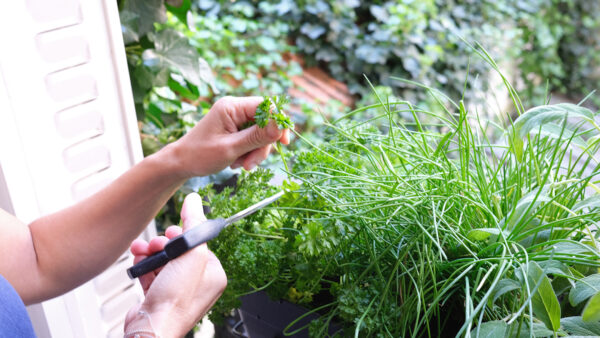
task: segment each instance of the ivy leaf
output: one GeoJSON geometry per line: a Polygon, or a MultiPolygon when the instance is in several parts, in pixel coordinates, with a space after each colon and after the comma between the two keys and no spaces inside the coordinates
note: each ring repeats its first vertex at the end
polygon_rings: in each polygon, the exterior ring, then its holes
{"type": "Polygon", "coordinates": [[[584,322],[596,322],[600,321],[600,290],[589,300],[587,304],[582,313],[582,318],[584,322]]]}
{"type": "Polygon", "coordinates": [[[279,2],[279,3],[275,5],[275,9],[277,10],[277,15],[282,16],[286,14],[296,7],[295,1],[291,0],[284,0],[279,2]]]}
{"type": "Polygon", "coordinates": [[[197,50],[189,44],[188,39],[171,29],[166,29],[158,32],[154,37],[155,49],[149,49],[145,51],[142,56],[144,64],[152,68],[168,68],[177,71],[193,84],[197,86],[201,84],[199,57],[197,50]]]}
{"type": "Polygon", "coordinates": [[[301,26],[300,31],[302,33],[306,35],[311,39],[314,40],[323,35],[326,31],[325,27],[318,25],[307,23],[306,23],[301,26]]]}
{"type": "Polygon", "coordinates": [[[141,89],[145,90],[149,90],[153,87],[160,87],[166,85],[169,78],[170,73],[168,68],[154,67],[140,66],[134,69],[133,74],[139,84],[141,89]]]}
{"type": "Polygon", "coordinates": [[[139,15],[135,13],[125,10],[124,10],[119,13],[122,33],[125,45],[135,42],[139,41],[138,24],[139,15]]]}
{"type": "Polygon", "coordinates": [[[198,58],[199,68],[199,73],[200,79],[210,86],[211,89],[215,95],[221,94],[220,93],[220,92],[216,85],[215,77],[213,72],[210,66],[206,60],[202,58],[198,58]]]}
{"type": "Polygon", "coordinates": [[[344,0],[343,2],[345,6],[347,6],[351,8],[355,8],[360,6],[360,1],[358,0],[344,0]]]}
{"type": "Polygon", "coordinates": [[[577,281],[574,288],[572,288],[569,294],[569,300],[570,304],[574,307],[578,305],[587,299],[600,291],[600,274],[595,274],[586,277],[581,280],[577,281]]]}
{"type": "Polygon", "coordinates": [[[138,36],[142,36],[150,32],[154,32],[154,22],[161,23],[165,22],[167,18],[166,13],[166,9],[163,0],[125,0],[122,10],[137,14],[138,18],[137,22],[138,30],[138,36]]]}
{"type": "Polygon", "coordinates": [[[171,13],[177,17],[182,23],[187,23],[187,14],[191,7],[191,0],[166,0],[166,9],[171,13]]]}
{"type": "Polygon", "coordinates": [[[389,13],[388,12],[384,7],[377,5],[371,5],[369,9],[372,15],[379,21],[384,23],[388,21],[390,17],[389,13]]]}
{"type": "Polygon", "coordinates": [[[528,265],[528,271],[527,280],[529,285],[530,291],[539,284],[539,285],[531,300],[534,314],[538,318],[546,325],[546,327],[556,332],[560,329],[560,324],[561,310],[560,305],[552,287],[550,281],[541,268],[536,262],[530,262],[528,265]]]}

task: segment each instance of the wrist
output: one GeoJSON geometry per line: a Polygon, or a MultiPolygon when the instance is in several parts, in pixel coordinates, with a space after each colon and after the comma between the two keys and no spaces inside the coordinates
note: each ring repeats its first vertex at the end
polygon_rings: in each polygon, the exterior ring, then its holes
{"type": "Polygon", "coordinates": [[[155,338],[164,337],[156,329],[152,318],[149,313],[141,309],[137,310],[133,309],[128,313],[125,323],[124,330],[124,338],[155,338]]]}
{"type": "Polygon", "coordinates": [[[175,306],[167,302],[157,304],[149,304],[143,303],[137,308],[131,309],[126,318],[125,325],[125,338],[144,338],[151,337],[170,338],[183,337],[192,328],[186,326],[185,316],[177,312],[175,306]],[[140,337],[135,337],[137,333],[140,337]]]}
{"type": "Polygon", "coordinates": [[[177,146],[177,142],[167,145],[157,152],[144,159],[152,162],[161,167],[160,172],[163,172],[166,177],[170,177],[179,182],[184,182],[188,179],[194,176],[185,170],[185,165],[183,162],[182,150],[177,146]]]}

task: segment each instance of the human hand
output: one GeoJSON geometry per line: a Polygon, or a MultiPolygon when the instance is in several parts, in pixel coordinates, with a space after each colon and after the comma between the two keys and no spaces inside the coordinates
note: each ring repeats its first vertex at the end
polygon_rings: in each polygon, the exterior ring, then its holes
{"type": "Polygon", "coordinates": [[[243,167],[247,170],[251,170],[266,158],[270,152],[272,143],[278,141],[284,144],[289,144],[289,130],[279,130],[277,125],[272,120],[264,129],[254,125],[245,129],[241,129],[248,121],[253,121],[257,106],[263,101],[263,97],[225,97],[218,100],[197,125],[178,141],[171,145],[174,149],[181,169],[186,177],[197,176],[202,176],[217,172],[229,166],[233,168],[243,167]]]}
{"type": "MultiPolygon", "coordinates": [[[[156,336],[165,337],[181,337],[191,330],[215,303],[226,287],[227,279],[224,271],[220,263],[214,254],[208,250],[206,244],[202,244],[170,262],[163,267],[140,277],[139,279],[145,294],[145,299],[143,303],[130,309],[125,321],[125,333],[132,332],[136,330],[153,330],[156,336]]],[[[206,219],[203,213],[202,200],[198,194],[193,193],[186,196],[181,212],[183,228],[172,226],[167,229],[165,235],[154,238],[148,243],[143,240],[137,239],[131,245],[131,252],[135,255],[134,264],[150,255],[163,249],[168,240],[195,226],[200,226],[206,219]]]]}

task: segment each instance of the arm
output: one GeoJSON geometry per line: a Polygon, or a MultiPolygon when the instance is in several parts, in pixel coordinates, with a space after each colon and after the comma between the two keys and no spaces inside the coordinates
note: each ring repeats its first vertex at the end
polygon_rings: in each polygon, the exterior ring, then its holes
{"type": "Polygon", "coordinates": [[[129,243],[139,234],[178,187],[190,177],[207,175],[229,166],[243,166],[247,169],[253,168],[269,154],[271,142],[279,140],[287,144],[289,136],[274,125],[261,129],[255,126],[242,130],[238,130],[245,122],[253,118],[255,109],[262,99],[256,98],[225,98],[218,101],[207,115],[184,137],[142,161],[98,193],[70,207],[32,222],[28,227],[6,214],[0,216],[0,230],[7,239],[0,249],[1,256],[16,258],[0,260],[0,272],[17,290],[26,304],[37,302],[59,295],[83,283],[107,268],[127,248],[129,243]]]}

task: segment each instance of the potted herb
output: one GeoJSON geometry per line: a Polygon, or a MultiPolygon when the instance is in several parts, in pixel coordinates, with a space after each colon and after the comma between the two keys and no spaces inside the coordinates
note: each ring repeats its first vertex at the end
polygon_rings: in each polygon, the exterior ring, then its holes
{"type": "MultiPolygon", "coordinates": [[[[229,285],[212,312],[213,320],[240,305],[239,297],[264,290],[272,299],[283,299],[303,306],[318,316],[307,325],[311,337],[328,335],[333,321],[341,326],[336,334],[346,336],[515,336],[600,335],[600,248],[597,224],[600,219],[597,153],[600,131],[593,112],[575,104],[546,105],[525,110],[514,90],[507,83],[518,117],[513,120],[503,116],[497,121],[485,121],[475,112],[467,111],[462,101],[454,102],[432,90],[428,91],[438,105],[426,110],[405,102],[384,102],[367,108],[378,112],[376,119],[387,121],[385,132],[360,119],[330,123],[330,138],[297,155],[282,188],[268,185],[271,174],[266,169],[242,174],[236,186],[216,195],[209,187],[199,192],[211,198],[211,217],[226,217],[284,188],[288,192],[276,207],[268,208],[223,231],[209,246],[217,254],[229,276],[229,285]],[[408,111],[415,119],[410,125],[394,117],[408,111]]],[[[291,321],[285,333],[294,332],[291,321]]]]}

